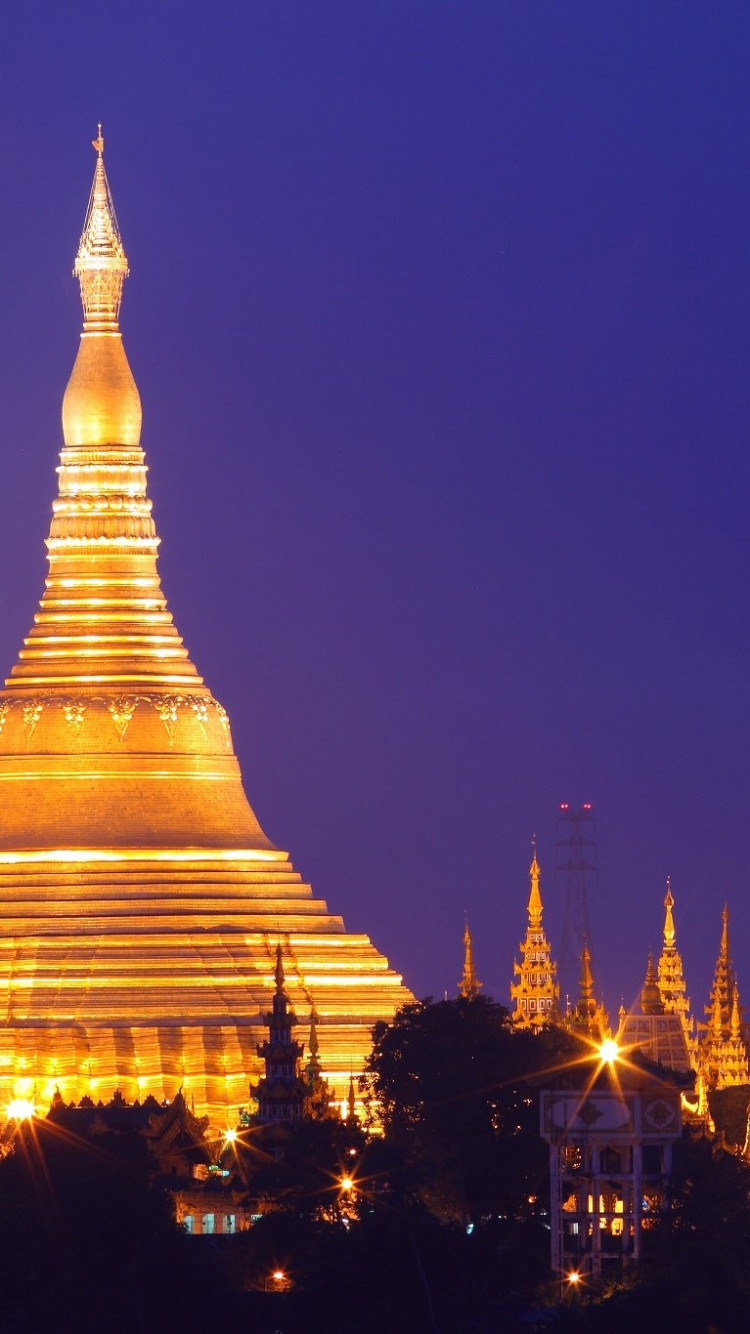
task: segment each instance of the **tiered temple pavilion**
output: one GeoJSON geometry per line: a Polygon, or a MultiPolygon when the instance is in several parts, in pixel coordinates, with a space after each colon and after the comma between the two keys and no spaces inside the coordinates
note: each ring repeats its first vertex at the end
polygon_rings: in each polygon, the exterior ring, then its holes
{"type": "Polygon", "coordinates": [[[66,1102],[86,1096],[172,1099],[179,1091],[217,1126],[233,1125],[262,1066],[256,1048],[273,989],[277,943],[281,944],[286,985],[305,1039],[314,1006],[321,1068],[336,1098],[345,1099],[351,1070],[359,1071],[370,1047],[370,1028],[411,996],[366,935],[349,934],[264,833],[245,795],[226,714],[195,669],[166,605],[156,566],[158,544],[140,444],[141,403],[119,331],[120,298],[128,267],[105,171],[100,130],[93,187],[75,265],[85,313],[80,347],[63,400],[63,446],[48,546],[49,571],[39,610],[0,699],[0,1103],[23,1097],[45,1107],[57,1087],[66,1102]]]}

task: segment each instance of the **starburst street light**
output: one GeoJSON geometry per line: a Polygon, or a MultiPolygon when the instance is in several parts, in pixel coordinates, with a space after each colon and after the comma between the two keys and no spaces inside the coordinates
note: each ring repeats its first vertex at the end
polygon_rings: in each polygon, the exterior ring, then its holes
{"type": "Polygon", "coordinates": [[[620,1048],[618,1043],[615,1039],[607,1038],[601,1042],[598,1051],[599,1057],[603,1063],[612,1064],[617,1060],[620,1054],[620,1048]]]}
{"type": "Polygon", "coordinates": [[[35,1108],[33,1103],[27,1099],[17,1098],[8,1103],[5,1109],[6,1119],[17,1121],[15,1122],[32,1120],[35,1114],[35,1108]]]}

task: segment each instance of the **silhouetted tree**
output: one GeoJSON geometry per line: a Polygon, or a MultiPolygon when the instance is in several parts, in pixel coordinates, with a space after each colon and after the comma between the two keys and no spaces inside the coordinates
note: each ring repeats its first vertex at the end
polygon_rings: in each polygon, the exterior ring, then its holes
{"type": "Polygon", "coordinates": [[[578,1043],[558,1030],[546,1029],[536,1034],[512,1029],[507,1010],[483,995],[473,999],[413,1003],[400,1009],[391,1024],[378,1023],[364,1084],[368,1101],[382,1121],[387,1141],[399,1147],[414,1175],[421,1197],[437,1215],[467,1223],[483,1217],[526,1218],[546,1205],[548,1151],[539,1137],[538,1089],[533,1077],[545,1069],[556,1067],[579,1051],[578,1043]]]}

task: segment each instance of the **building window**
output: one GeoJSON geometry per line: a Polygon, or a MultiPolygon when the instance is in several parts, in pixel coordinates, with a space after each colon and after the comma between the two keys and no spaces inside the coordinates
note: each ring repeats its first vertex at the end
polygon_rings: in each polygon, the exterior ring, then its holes
{"type": "Polygon", "coordinates": [[[183,1220],[183,1223],[186,1233],[190,1235],[194,1235],[194,1216],[191,1214],[187,1214],[183,1220]]]}
{"type": "Polygon", "coordinates": [[[202,1215],[202,1232],[207,1235],[214,1234],[215,1230],[215,1215],[212,1213],[202,1215]]]}
{"type": "Polygon", "coordinates": [[[644,1144],[642,1147],[642,1171],[645,1176],[654,1176],[661,1175],[663,1167],[662,1160],[662,1150],[660,1145],[656,1144],[644,1144]]]}
{"type": "Polygon", "coordinates": [[[236,1215],[232,1214],[227,1214],[224,1218],[224,1234],[234,1234],[236,1231],[236,1215]]]}

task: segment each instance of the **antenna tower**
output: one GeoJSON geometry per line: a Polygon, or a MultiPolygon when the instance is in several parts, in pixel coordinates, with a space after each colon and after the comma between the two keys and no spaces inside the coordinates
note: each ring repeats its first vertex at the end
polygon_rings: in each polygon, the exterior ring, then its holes
{"type": "Polygon", "coordinates": [[[558,810],[556,847],[557,855],[556,876],[558,887],[564,894],[564,915],[560,963],[561,997],[575,997],[581,955],[585,942],[593,955],[589,905],[589,888],[598,885],[598,873],[596,865],[596,823],[591,802],[577,807],[562,802],[558,810]]]}

